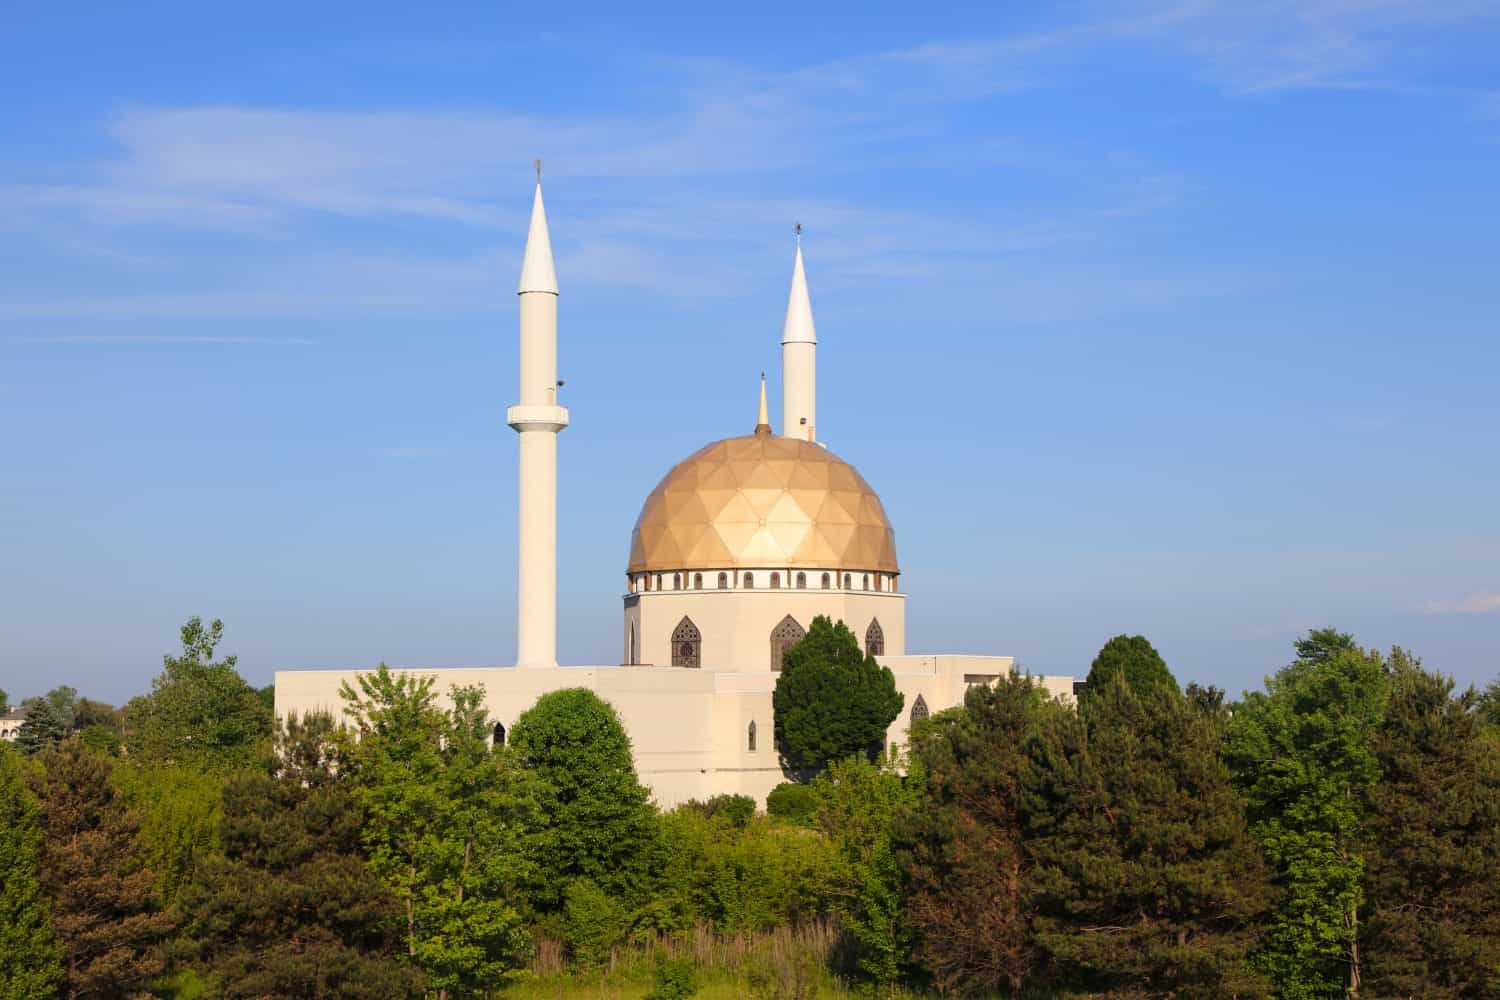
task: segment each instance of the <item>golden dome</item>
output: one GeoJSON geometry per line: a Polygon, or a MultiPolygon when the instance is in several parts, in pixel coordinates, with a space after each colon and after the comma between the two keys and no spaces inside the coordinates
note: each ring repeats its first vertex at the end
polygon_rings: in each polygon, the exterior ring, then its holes
{"type": "Polygon", "coordinates": [[[893,530],[876,493],[854,468],[820,446],[802,440],[761,434],[724,439],[707,445],[671,469],[646,499],[633,531],[628,572],[656,570],[796,567],[898,573],[893,530]]]}

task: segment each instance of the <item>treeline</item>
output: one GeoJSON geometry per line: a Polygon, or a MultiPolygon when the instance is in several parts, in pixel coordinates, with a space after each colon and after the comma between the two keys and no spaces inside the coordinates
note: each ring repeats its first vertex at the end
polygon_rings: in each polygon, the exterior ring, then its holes
{"type": "Polygon", "coordinates": [[[904,753],[855,752],[902,707],[887,672],[861,653],[847,630],[822,620],[790,655],[776,701],[778,739],[799,781],[776,789],[765,814],[735,795],[658,811],[633,769],[629,741],[611,707],[584,689],[544,695],[495,747],[480,688],[434,691],[430,680],[378,669],[344,691],[344,716],[290,719],[273,731],[266,701],[214,653],[223,629],[193,621],[183,631],[184,650],[104,738],[75,723],[0,757],[0,997],[489,997],[561,963],[573,977],[602,974],[623,951],[655,954],[652,997],[685,997],[719,972],[671,942],[768,938],[803,928],[818,967],[771,975],[771,954],[736,969],[735,993],[805,997],[836,978],[854,989],[982,996],[1500,997],[1500,687],[1464,692],[1399,649],[1383,656],[1334,631],[1315,631],[1296,644],[1296,659],[1236,704],[1214,689],[1180,685],[1145,639],[1117,637],[1101,650],[1076,707],[1051,700],[1025,676],[970,690],[963,706],[920,723],[904,753]]]}

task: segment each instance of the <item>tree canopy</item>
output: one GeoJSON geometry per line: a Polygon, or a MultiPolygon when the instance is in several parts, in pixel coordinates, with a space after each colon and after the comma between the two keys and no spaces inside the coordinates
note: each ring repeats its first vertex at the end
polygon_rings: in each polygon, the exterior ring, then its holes
{"type": "Polygon", "coordinates": [[[39,857],[43,835],[39,821],[39,806],[24,779],[24,763],[15,752],[0,742],[0,1000],[30,1000],[50,996],[63,974],[61,962],[62,951],[52,924],[51,902],[42,886],[39,857]]]}
{"type": "Polygon", "coordinates": [[[1129,687],[1138,694],[1143,694],[1158,686],[1166,688],[1175,693],[1179,690],[1176,680],[1155,648],[1144,636],[1128,636],[1123,634],[1108,640],[1094,660],[1086,680],[1086,690],[1104,689],[1109,678],[1122,675],[1129,687]]]}
{"type": "Polygon", "coordinates": [[[893,673],[859,648],[858,640],[842,621],[835,624],[826,616],[816,616],[806,636],[786,652],[773,694],[776,739],[779,750],[793,768],[805,772],[820,770],[830,762],[859,754],[871,759],[879,750],[887,729],[903,708],[904,697],[896,688],[893,673]]]}

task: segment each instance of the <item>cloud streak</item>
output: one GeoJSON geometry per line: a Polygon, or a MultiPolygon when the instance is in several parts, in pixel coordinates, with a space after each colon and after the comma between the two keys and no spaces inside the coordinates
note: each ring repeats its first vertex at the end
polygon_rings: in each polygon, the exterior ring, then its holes
{"type": "Polygon", "coordinates": [[[1428,601],[1420,606],[1419,612],[1429,615],[1486,614],[1500,613],[1500,592],[1486,591],[1479,591],[1457,599],[1448,599],[1428,601]]]}

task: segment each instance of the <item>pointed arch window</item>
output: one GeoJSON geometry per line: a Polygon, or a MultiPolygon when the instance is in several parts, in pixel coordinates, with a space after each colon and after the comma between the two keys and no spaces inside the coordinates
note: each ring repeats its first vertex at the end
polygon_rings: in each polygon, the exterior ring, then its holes
{"type": "Polygon", "coordinates": [[[823,590],[831,589],[831,577],[829,573],[823,572],[821,579],[821,585],[823,590]]]}
{"type": "Polygon", "coordinates": [[[885,651],[883,631],[877,619],[872,619],[865,635],[865,644],[867,653],[876,656],[884,655],[885,651]]]}
{"type": "Polygon", "coordinates": [[[672,667],[699,668],[701,664],[701,633],[694,623],[688,617],[684,617],[674,630],[671,637],[672,649],[672,667]]]}
{"type": "Polygon", "coordinates": [[[718,575],[717,580],[718,589],[727,589],[728,585],[728,575],[721,571],[718,575]]]}
{"type": "Polygon", "coordinates": [[[919,693],[912,706],[910,714],[910,720],[913,724],[920,720],[927,719],[930,714],[929,709],[924,697],[919,693]]]}
{"type": "Polygon", "coordinates": [[[781,585],[781,577],[779,572],[772,572],[770,575],[770,581],[769,583],[770,589],[780,589],[781,585]]]}
{"type": "Polygon", "coordinates": [[[507,732],[505,726],[498,722],[494,724],[492,732],[492,746],[498,748],[506,745],[507,732]]]}
{"type": "Polygon", "coordinates": [[[778,672],[782,669],[785,652],[802,640],[806,634],[805,630],[792,616],[788,615],[771,631],[770,642],[770,666],[772,671],[778,672]]]}
{"type": "Polygon", "coordinates": [[[636,627],[633,622],[628,626],[627,635],[626,665],[635,665],[637,661],[636,627]]]}
{"type": "Polygon", "coordinates": [[[798,572],[796,575],[796,585],[797,589],[806,589],[807,585],[806,572],[798,572]]]}
{"type": "Polygon", "coordinates": [[[757,727],[756,723],[753,719],[749,724],[747,732],[747,748],[749,752],[756,752],[757,748],[757,727]]]}

